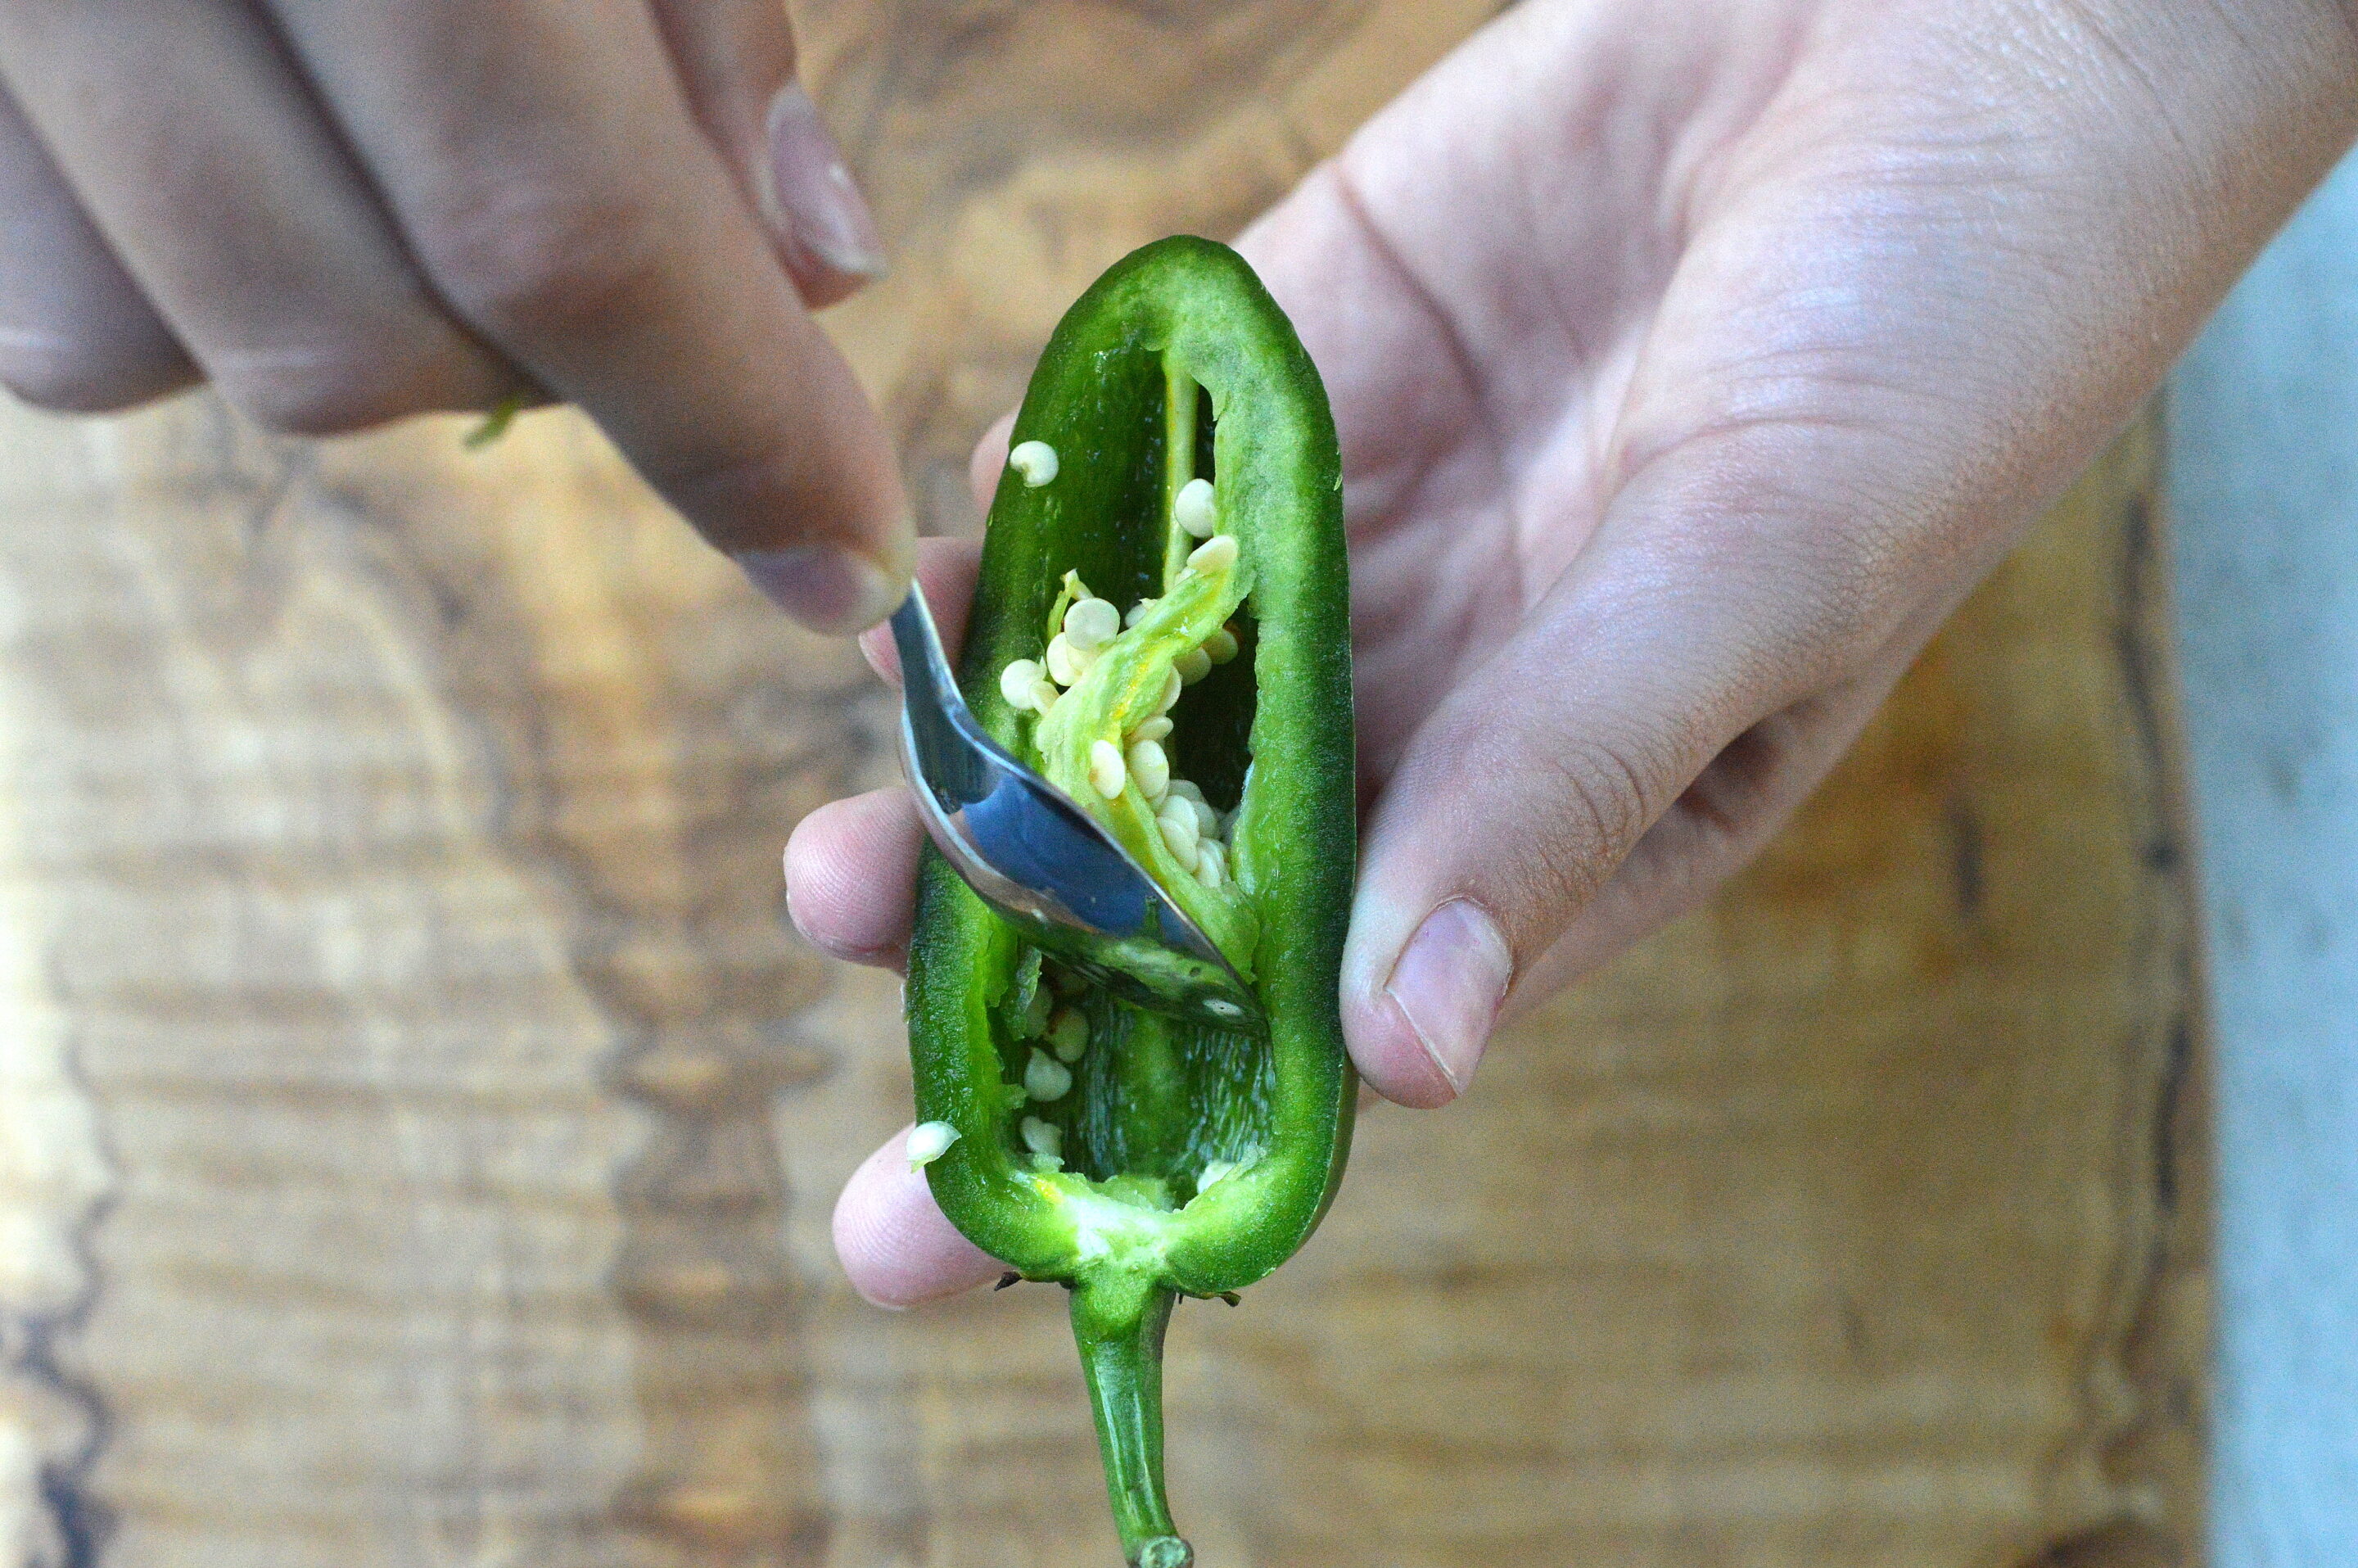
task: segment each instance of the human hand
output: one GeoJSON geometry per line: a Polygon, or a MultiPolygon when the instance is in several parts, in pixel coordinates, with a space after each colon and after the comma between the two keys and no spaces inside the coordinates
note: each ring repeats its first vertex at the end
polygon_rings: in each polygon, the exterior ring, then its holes
{"type": "MultiPolygon", "coordinates": [[[[1541,997],[1693,903],[1750,856],[1841,753],[1935,627],[2136,407],[2245,262],[2358,130],[2358,41],[2351,16],[2319,0],[2200,7],[1942,0],[1736,1],[1664,13],[1631,0],[1534,0],[1504,16],[1409,92],[1240,241],[1323,367],[1343,435],[1366,829],[1341,1000],[1351,1053],[1371,1087],[1401,1103],[1437,1107],[1466,1089],[1500,1009],[1541,997]]],[[[795,920],[820,946],[869,963],[900,961],[919,832],[903,795],[888,790],[813,813],[787,851],[795,920]]],[[[894,1142],[856,1175],[837,1211],[837,1241],[855,1285],[878,1301],[910,1302],[986,1280],[995,1265],[949,1230],[894,1142]]],[[[963,558],[946,550],[923,567],[937,605],[959,600],[963,558]]]]}
{"type": "Polygon", "coordinates": [[[0,26],[0,379],[32,404],[70,412],[121,409],[204,378],[264,426],[303,434],[344,433],[411,413],[563,398],[582,405],[660,492],[788,610],[818,630],[856,631],[890,611],[908,574],[909,524],[889,444],[849,368],[807,315],[882,270],[878,238],[833,143],[794,77],[794,45],[777,0],[211,0],[162,6],[130,0],[5,0],[0,26]]]}

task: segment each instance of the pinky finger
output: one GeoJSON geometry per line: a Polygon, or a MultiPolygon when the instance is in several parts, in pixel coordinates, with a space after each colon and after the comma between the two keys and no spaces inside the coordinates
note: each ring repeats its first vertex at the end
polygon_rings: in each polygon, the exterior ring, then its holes
{"type": "Polygon", "coordinates": [[[0,382],[29,404],[61,412],[103,412],[128,407],[195,384],[201,374],[93,225],[11,97],[0,90],[0,382]]]}
{"type": "Polygon", "coordinates": [[[921,1171],[910,1170],[905,1151],[910,1130],[903,1128],[858,1168],[839,1197],[833,1215],[833,1238],[847,1276],[862,1297],[878,1305],[899,1309],[969,1290],[1001,1276],[1005,1267],[960,1234],[941,1212],[921,1171]]]}

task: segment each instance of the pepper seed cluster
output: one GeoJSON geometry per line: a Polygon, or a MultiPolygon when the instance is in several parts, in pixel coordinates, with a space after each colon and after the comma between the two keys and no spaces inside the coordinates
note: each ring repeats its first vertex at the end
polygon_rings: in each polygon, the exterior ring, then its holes
{"type": "MultiPolygon", "coordinates": [[[[1151,714],[1124,735],[1120,745],[1100,739],[1089,749],[1090,786],[1105,799],[1115,799],[1133,779],[1155,811],[1157,826],[1173,858],[1209,889],[1227,881],[1228,846],[1224,836],[1229,824],[1209,805],[1195,782],[1174,775],[1163,741],[1174,729],[1170,714],[1184,688],[1237,655],[1238,645],[1233,631],[1224,626],[1179,656],[1151,714]]],[[[1082,679],[1125,625],[1133,627],[1154,601],[1143,599],[1124,616],[1109,600],[1089,596],[1071,604],[1043,660],[1014,659],[1001,672],[1001,692],[1016,709],[1045,717],[1066,688],[1082,679]]],[[[1189,567],[1214,571],[1234,564],[1238,547],[1234,535],[1214,534],[1189,554],[1189,567]]],[[[1209,505],[1209,485],[1199,479],[1187,487],[1205,486],[1204,505],[1209,505]]]]}

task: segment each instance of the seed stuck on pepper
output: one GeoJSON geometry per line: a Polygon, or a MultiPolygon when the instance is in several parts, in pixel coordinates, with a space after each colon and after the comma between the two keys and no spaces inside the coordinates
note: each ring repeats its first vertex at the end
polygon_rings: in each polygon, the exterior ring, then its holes
{"type": "Polygon", "coordinates": [[[950,1122],[937,1120],[919,1123],[913,1128],[906,1142],[906,1153],[910,1169],[913,1173],[921,1170],[940,1157],[961,1135],[959,1130],[950,1122]]]}
{"type": "Polygon", "coordinates": [[[1340,953],[1350,905],[1356,797],[1339,456],[1318,376],[1289,325],[1241,259],[1222,245],[1184,238],[1157,243],[1119,264],[1066,314],[1033,373],[989,522],[963,657],[970,697],[987,728],[1108,829],[1224,954],[1262,1003],[1265,1024],[1247,1033],[1178,1022],[1104,992],[979,902],[929,850],[922,874],[906,992],[919,1112],[963,1136],[957,1155],[924,1167],[941,1209],[961,1231],[1026,1279],[1065,1282],[1125,1559],[1134,1568],[1186,1568],[1194,1560],[1163,1500],[1161,1374],[1163,1341],[1175,1301],[1230,1295],[1283,1262],[1315,1227],[1341,1175],[1356,1093],[1338,1017],[1340,953]],[[1088,456],[1059,472],[1058,450],[1088,456]]]}
{"type": "Polygon", "coordinates": [[[1057,1011],[1048,1024],[1046,1037],[1058,1061],[1069,1064],[1078,1060],[1086,1052],[1088,1042],[1087,1021],[1077,1009],[1065,1008],[1057,1011]]]}
{"type": "Polygon", "coordinates": [[[1158,800],[1165,795],[1170,785],[1171,776],[1167,754],[1157,739],[1139,739],[1128,746],[1124,762],[1129,773],[1150,801],[1158,800]]]}
{"type": "Polygon", "coordinates": [[[1210,481],[1199,477],[1189,481],[1178,492],[1173,505],[1174,521],[1188,535],[1197,539],[1208,538],[1216,532],[1218,519],[1214,488],[1210,481]]]}
{"type": "Polygon", "coordinates": [[[1018,443],[1010,449],[1007,464],[1019,474],[1027,487],[1036,489],[1049,484],[1055,480],[1060,470],[1060,462],[1055,449],[1045,442],[1035,439],[1018,443]]]}
{"type": "Polygon", "coordinates": [[[1069,1068],[1045,1052],[1034,1048],[1025,1073],[1025,1089],[1033,1102],[1049,1103],[1062,1099],[1072,1088],[1073,1075],[1069,1068]]]}
{"type": "Polygon", "coordinates": [[[1076,601],[1065,612],[1063,633],[1075,649],[1085,652],[1096,650],[1113,641],[1122,629],[1121,618],[1112,602],[1091,596],[1076,601]]]}
{"type": "Polygon", "coordinates": [[[1061,1160],[1062,1131],[1056,1125],[1035,1116],[1025,1116],[1020,1123],[1019,1131],[1022,1141],[1036,1162],[1061,1160]]]}
{"type": "Polygon", "coordinates": [[[1121,795],[1126,784],[1128,774],[1123,752],[1113,741],[1098,740],[1091,743],[1088,754],[1088,782],[1099,795],[1110,800],[1121,795]]]}

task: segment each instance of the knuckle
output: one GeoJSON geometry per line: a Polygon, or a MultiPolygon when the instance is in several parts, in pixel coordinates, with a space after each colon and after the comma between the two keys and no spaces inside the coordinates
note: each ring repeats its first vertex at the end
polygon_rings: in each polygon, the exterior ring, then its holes
{"type": "Polygon", "coordinates": [[[1531,910],[1568,910],[1585,904],[1606,881],[1641,836],[1650,815],[1643,771],[1637,760],[1617,746],[1594,740],[1552,752],[1536,780],[1546,792],[1544,804],[1531,824],[1523,851],[1505,871],[1511,887],[1507,902],[1510,907],[1531,910]]]}
{"type": "Polygon", "coordinates": [[[412,237],[423,264],[454,309],[483,330],[502,339],[568,336],[603,327],[643,308],[661,283],[660,262],[651,225],[642,209],[626,199],[583,192],[552,194],[546,186],[520,179],[496,180],[458,194],[418,219],[412,237]]]}
{"type": "Polygon", "coordinates": [[[1601,879],[1602,871],[1638,840],[1653,815],[1649,770],[1630,750],[1598,737],[1566,746],[1557,755],[1554,771],[1565,817],[1563,844],[1581,871],[1579,881],[1601,879]]]}
{"type": "Polygon", "coordinates": [[[1663,801],[1656,781],[1668,778],[1668,765],[1652,746],[1635,738],[1574,734],[1543,724],[1539,730],[1489,727],[1465,731],[1446,750],[1468,767],[1472,776],[1512,781],[1499,809],[1528,827],[1511,866],[1501,869],[1517,886],[1509,902],[1520,908],[1551,908],[1580,903],[1596,890],[1640,838],[1663,801]]]}

